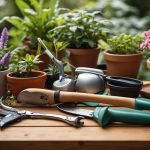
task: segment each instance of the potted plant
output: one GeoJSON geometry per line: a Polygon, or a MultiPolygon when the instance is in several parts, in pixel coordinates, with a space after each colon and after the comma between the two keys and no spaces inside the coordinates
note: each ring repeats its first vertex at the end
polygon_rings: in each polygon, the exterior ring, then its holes
{"type": "Polygon", "coordinates": [[[9,71],[8,70],[8,65],[11,54],[10,52],[7,52],[7,45],[8,35],[8,31],[6,27],[4,28],[3,28],[0,39],[0,59],[1,57],[0,62],[0,97],[3,96],[7,96],[7,82],[6,75],[9,71]]]}
{"type": "Polygon", "coordinates": [[[45,69],[45,71],[47,74],[47,78],[45,84],[45,88],[48,89],[52,89],[53,83],[57,80],[59,79],[59,73],[56,65],[51,65],[53,64],[49,65],[48,69],[45,69]]]}
{"type": "Polygon", "coordinates": [[[106,28],[108,25],[108,21],[104,20],[97,19],[96,17],[100,12],[97,11],[92,13],[88,13],[87,11],[78,10],[80,11],[68,12],[70,13],[65,13],[59,16],[56,20],[58,24],[58,26],[53,29],[49,32],[49,38],[53,38],[55,41],[68,42],[67,50],[68,50],[70,54],[69,58],[70,64],[76,67],[82,66],[87,67],[96,67],[97,62],[99,53],[100,52],[97,46],[98,46],[98,40],[101,39],[106,39],[107,35],[106,28]]]}
{"type": "Polygon", "coordinates": [[[108,47],[107,50],[104,51],[104,58],[106,62],[107,66],[108,74],[114,76],[125,76],[135,78],[137,77],[138,72],[141,60],[142,60],[142,55],[140,47],[140,45],[144,39],[145,38],[141,35],[131,35],[123,33],[117,36],[113,36],[113,37],[107,40],[108,47]]]}
{"type": "Polygon", "coordinates": [[[11,31],[11,36],[15,37],[14,38],[15,41],[18,36],[19,38],[19,43],[15,43],[17,47],[20,42],[20,40],[21,38],[23,43],[26,47],[26,49],[25,53],[29,53],[35,55],[40,55],[40,59],[43,61],[39,64],[40,70],[46,69],[47,68],[49,63],[49,59],[45,53],[44,55],[42,50],[41,52],[41,48],[39,44],[38,46],[37,38],[39,37],[44,40],[49,41],[49,39],[47,36],[48,31],[52,29],[56,26],[55,19],[59,14],[62,10],[68,10],[63,8],[58,8],[59,0],[51,0],[48,4],[49,7],[48,8],[44,8],[44,2],[48,2],[44,0],[30,0],[29,3],[24,0],[16,0],[16,4],[21,13],[23,17],[11,16],[12,17],[7,16],[3,18],[0,22],[5,21],[6,21],[12,24],[16,28],[11,31]]]}
{"type": "Polygon", "coordinates": [[[27,88],[44,88],[46,79],[47,76],[45,72],[34,70],[32,69],[37,69],[37,64],[38,64],[42,61],[39,61],[39,57],[38,55],[36,56],[28,54],[26,54],[25,58],[16,55],[15,54],[10,67],[13,72],[7,74],[8,89],[9,89],[14,96],[16,96],[23,90],[27,88]]]}
{"type": "Polygon", "coordinates": [[[145,37],[144,41],[141,43],[140,48],[144,50],[142,51],[146,52],[144,53],[146,57],[147,61],[147,67],[150,71],[150,57],[149,59],[150,55],[150,30],[146,30],[148,31],[144,31],[143,33],[145,37]],[[147,60],[147,58],[148,58],[148,59],[147,60]]]}

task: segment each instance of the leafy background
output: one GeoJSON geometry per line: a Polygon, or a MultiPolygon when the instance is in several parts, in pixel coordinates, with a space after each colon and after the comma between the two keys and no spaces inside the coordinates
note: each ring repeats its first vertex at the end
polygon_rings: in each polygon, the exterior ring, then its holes
{"type": "MultiPolygon", "coordinates": [[[[129,33],[134,34],[139,33],[150,28],[150,7],[149,0],[60,0],[60,6],[72,9],[85,9],[91,12],[95,10],[101,10],[105,17],[109,19],[113,22],[114,26],[112,30],[114,34],[125,33],[129,33]]],[[[12,15],[22,16],[17,8],[14,0],[0,0],[0,19],[4,17],[5,16],[14,16],[12,15]]],[[[146,57],[141,65],[140,71],[139,78],[145,80],[150,80],[150,72],[147,71],[146,64],[146,57]]],[[[0,32],[2,28],[4,26],[11,28],[11,25],[7,23],[8,24],[5,23],[0,25],[0,32]]],[[[104,60],[101,56],[98,63],[100,63],[104,60]]],[[[49,1],[45,0],[45,7],[47,6],[46,3],[49,1]]],[[[28,2],[28,0],[25,1],[28,2]]]]}

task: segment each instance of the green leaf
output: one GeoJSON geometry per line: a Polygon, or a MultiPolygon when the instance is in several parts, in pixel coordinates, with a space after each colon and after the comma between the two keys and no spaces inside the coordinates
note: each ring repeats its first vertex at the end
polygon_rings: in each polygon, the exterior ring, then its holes
{"type": "Polygon", "coordinates": [[[37,0],[29,0],[31,4],[38,13],[39,8],[39,4],[37,0]]]}
{"type": "Polygon", "coordinates": [[[57,9],[58,9],[59,1],[60,0],[51,0],[49,6],[49,19],[52,19],[53,15],[54,17],[57,9]]]}
{"type": "Polygon", "coordinates": [[[15,16],[9,17],[8,16],[4,17],[1,21],[0,19],[0,23],[4,22],[2,21],[6,21],[10,23],[16,27],[17,28],[21,28],[21,25],[23,21],[21,18],[15,16]]]}
{"type": "Polygon", "coordinates": [[[24,15],[25,17],[24,9],[31,9],[29,5],[25,2],[22,0],[16,0],[16,4],[21,12],[23,16],[24,15]]]}
{"type": "Polygon", "coordinates": [[[30,60],[31,56],[30,54],[26,54],[25,56],[25,60],[28,61],[30,60]]]}
{"type": "Polygon", "coordinates": [[[38,43],[37,55],[41,55],[41,45],[38,43]]]}
{"type": "Polygon", "coordinates": [[[38,14],[32,9],[24,9],[24,11],[26,14],[33,15],[34,16],[38,14]]]}

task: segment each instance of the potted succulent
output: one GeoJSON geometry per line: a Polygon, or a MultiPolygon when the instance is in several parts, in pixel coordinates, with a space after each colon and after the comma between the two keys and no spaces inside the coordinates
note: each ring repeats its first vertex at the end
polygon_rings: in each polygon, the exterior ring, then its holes
{"type": "Polygon", "coordinates": [[[8,73],[7,76],[8,88],[14,96],[16,96],[23,90],[27,88],[44,88],[46,79],[47,76],[45,72],[34,70],[32,69],[36,69],[38,68],[37,65],[38,64],[41,62],[38,55],[36,56],[28,54],[26,54],[25,58],[18,56],[15,54],[13,59],[12,57],[12,62],[10,66],[10,68],[13,72],[8,73]]]}
{"type": "MultiPolygon", "coordinates": [[[[150,55],[150,30],[146,30],[148,31],[144,31],[143,33],[145,37],[145,40],[141,43],[140,48],[143,49],[144,53],[145,51],[146,56],[147,57],[145,58],[150,57],[149,53],[150,55]]],[[[148,58],[147,61],[147,67],[150,71],[150,58],[148,58]]]]}
{"type": "MultiPolygon", "coordinates": [[[[15,26],[15,30],[11,31],[11,36],[13,36],[15,41],[18,36],[20,41],[21,38],[23,43],[26,47],[26,53],[29,53],[35,55],[40,55],[40,58],[42,61],[39,66],[41,71],[42,70],[48,67],[49,61],[49,60],[46,54],[43,54],[43,50],[42,52],[41,49],[40,45],[38,45],[37,38],[39,37],[44,40],[49,41],[49,39],[47,36],[48,31],[52,29],[56,26],[55,19],[59,14],[62,10],[68,10],[63,8],[58,8],[59,0],[52,0],[48,2],[48,7],[49,6],[48,8],[44,8],[44,2],[46,2],[48,1],[42,0],[30,0],[29,3],[24,0],[16,0],[16,4],[20,11],[23,17],[11,16],[12,17],[7,16],[3,18],[0,22],[5,21],[9,22],[10,23],[14,26],[15,26]]],[[[17,45],[15,46],[18,46],[18,43],[16,43],[17,45]]]]}
{"type": "Polygon", "coordinates": [[[0,62],[0,97],[3,96],[7,96],[7,82],[6,75],[9,71],[8,70],[8,65],[11,54],[10,52],[7,52],[7,48],[8,32],[6,27],[4,28],[3,28],[0,39],[0,59],[1,57],[0,62]]]}
{"type": "Polygon", "coordinates": [[[101,39],[106,39],[107,35],[106,28],[108,25],[108,21],[104,20],[101,19],[96,17],[96,16],[101,13],[97,11],[92,13],[88,13],[87,11],[77,10],[79,11],[70,12],[59,15],[57,19],[56,20],[58,24],[58,26],[53,29],[49,32],[49,38],[53,38],[55,41],[68,42],[67,50],[68,50],[70,54],[69,58],[70,64],[76,67],[82,66],[87,67],[96,67],[97,62],[99,53],[100,52],[98,48],[98,40],[101,39]]]}
{"type": "Polygon", "coordinates": [[[118,76],[125,76],[135,78],[137,77],[138,72],[141,60],[142,60],[142,55],[140,47],[140,45],[144,39],[145,38],[141,35],[131,35],[123,33],[117,36],[113,36],[113,37],[107,40],[108,47],[107,50],[104,51],[104,58],[106,62],[107,66],[108,73],[109,75],[118,76]]]}

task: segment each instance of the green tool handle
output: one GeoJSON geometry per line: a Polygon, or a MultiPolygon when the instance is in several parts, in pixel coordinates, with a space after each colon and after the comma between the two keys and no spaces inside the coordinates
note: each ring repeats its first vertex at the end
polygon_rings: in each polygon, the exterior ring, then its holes
{"type": "Polygon", "coordinates": [[[150,112],[146,112],[138,110],[130,109],[111,108],[109,107],[97,107],[94,112],[93,114],[96,121],[103,127],[104,127],[114,122],[119,122],[133,124],[150,125],[150,112]]]}
{"type": "Polygon", "coordinates": [[[150,99],[144,98],[136,98],[135,101],[135,109],[142,110],[150,110],[150,99]]]}

